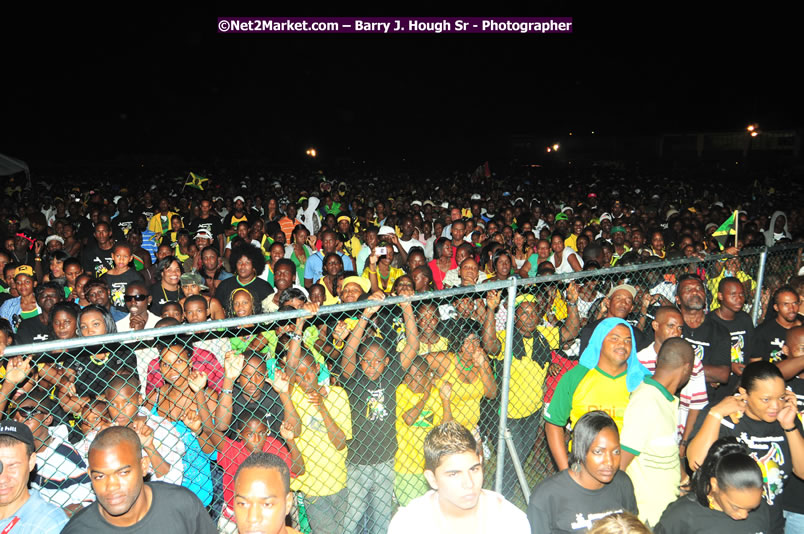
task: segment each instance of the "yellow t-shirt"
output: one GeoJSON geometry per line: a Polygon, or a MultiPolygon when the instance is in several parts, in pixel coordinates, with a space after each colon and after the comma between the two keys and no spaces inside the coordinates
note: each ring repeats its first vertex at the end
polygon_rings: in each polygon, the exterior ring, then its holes
{"type": "Polygon", "coordinates": [[[479,374],[472,383],[465,383],[459,379],[454,363],[451,363],[449,371],[444,376],[437,380],[436,387],[440,387],[445,381],[449,381],[452,386],[450,400],[453,419],[469,430],[474,430],[479,421],[480,415],[480,402],[486,392],[479,374]]]}
{"type": "MultiPolygon", "coordinates": [[[[325,496],[334,494],[346,487],[347,474],[346,467],[347,448],[338,451],[329,439],[326,427],[318,409],[310,404],[301,388],[294,387],[291,396],[293,404],[301,420],[302,428],[301,434],[296,438],[296,444],[304,459],[305,473],[291,480],[291,490],[301,491],[310,496],[325,496]]],[[[346,441],[352,438],[351,414],[347,394],[343,388],[332,386],[324,399],[324,404],[331,417],[345,435],[346,441]]]]}
{"type": "Polygon", "coordinates": [[[632,480],[637,501],[640,519],[656,526],[666,506],[678,498],[678,487],[681,481],[680,461],[676,439],[679,398],[674,396],[660,384],[648,377],[633,392],[624,414],[624,424],[621,434],[621,448],[637,457],[628,465],[627,473],[632,480]]]}
{"type": "MultiPolygon", "coordinates": [[[[523,343],[526,355],[512,355],[510,380],[508,417],[518,419],[532,415],[543,406],[543,387],[547,374],[547,370],[551,362],[547,341],[537,337],[531,338],[524,338],[523,343]],[[544,343],[534,360],[533,356],[534,342],[544,343]]],[[[503,360],[506,338],[506,331],[498,331],[497,336],[501,344],[500,353],[491,357],[493,358],[503,360]]]]}
{"type": "MultiPolygon", "coordinates": [[[[397,279],[405,274],[403,270],[392,266],[389,269],[389,276],[387,279],[383,279],[377,272],[379,288],[383,290],[383,292],[388,294],[392,292],[394,283],[397,279]]],[[[368,266],[366,266],[361,276],[366,279],[370,279],[368,266]]]]}
{"type": "Polygon", "coordinates": [[[609,414],[615,421],[619,430],[622,431],[624,413],[629,401],[629,394],[626,383],[626,371],[615,377],[609,375],[598,368],[589,369],[581,365],[577,365],[563,376],[557,386],[549,406],[545,412],[545,421],[563,427],[569,422],[573,423],[586,413],[595,410],[601,410],[609,414]]]}
{"type": "Polygon", "coordinates": [[[425,404],[416,421],[411,425],[407,425],[402,416],[422,400],[424,393],[414,393],[404,382],[396,389],[396,428],[398,448],[395,457],[394,469],[399,474],[423,474],[425,467],[425,461],[423,451],[423,443],[426,436],[432,428],[440,424],[443,418],[443,406],[437,390],[433,387],[425,404]]]}

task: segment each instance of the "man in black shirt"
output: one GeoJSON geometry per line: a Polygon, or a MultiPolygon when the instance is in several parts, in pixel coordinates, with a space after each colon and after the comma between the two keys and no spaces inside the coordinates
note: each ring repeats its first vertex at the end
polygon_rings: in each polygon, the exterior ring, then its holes
{"type": "Polygon", "coordinates": [[[731,371],[729,381],[725,391],[729,394],[734,391],[744,368],[749,360],[749,352],[753,342],[755,329],[751,317],[742,309],[745,302],[745,287],[737,277],[726,277],[721,280],[718,286],[717,299],[720,305],[715,311],[710,314],[713,320],[729,331],[731,342],[730,356],[731,360],[731,371]]]}
{"type": "MultiPolygon", "coordinates": [[[[730,371],[730,338],[728,330],[715,322],[710,314],[705,314],[706,292],[702,279],[693,274],[686,274],[679,277],[676,293],[676,301],[684,322],[681,336],[693,346],[696,360],[702,363],[707,384],[707,395],[710,403],[716,402],[728,394],[724,385],[728,383],[730,371]]],[[[690,410],[686,423],[683,440],[688,438],[700,411],[690,410]]]]}
{"type": "Polygon", "coordinates": [[[181,486],[160,482],[143,482],[143,476],[147,472],[148,458],[142,456],[142,446],[138,434],[127,427],[115,426],[101,431],[92,443],[89,450],[89,473],[97,501],[74,515],[62,532],[66,534],[76,533],[129,532],[187,534],[216,534],[216,528],[201,502],[191,491],[181,486]]]}
{"type": "Polygon", "coordinates": [[[23,319],[18,328],[15,338],[16,344],[26,344],[50,340],[50,331],[49,324],[51,311],[55,304],[64,300],[64,292],[61,286],[56,282],[47,282],[38,286],[34,290],[36,301],[40,309],[40,314],[34,317],[23,319]]]}
{"type": "Polygon", "coordinates": [[[798,315],[799,297],[797,293],[792,287],[785,285],[776,290],[773,296],[773,308],[777,312],[776,317],[767,319],[757,327],[755,339],[751,351],[751,357],[776,363],[784,359],[783,348],[787,331],[793,327],[802,325],[802,318],[798,315]]]}
{"type": "Polygon", "coordinates": [[[188,231],[194,236],[201,230],[208,230],[215,244],[221,255],[223,254],[225,244],[224,227],[219,217],[212,212],[212,204],[210,200],[204,199],[199,203],[200,213],[200,217],[193,219],[187,227],[188,231]]]}
{"type": "Polygon", "coordinates": [[[82,250],[81,257],[81,264],[85,272],[97,278],[98,278],[115,267],[112,257],[112,252],[115,244],[112,238],[111,226],[106,221],[99,221],[95,227],[94,232],[95,242],[91,242],[82,250]]]}

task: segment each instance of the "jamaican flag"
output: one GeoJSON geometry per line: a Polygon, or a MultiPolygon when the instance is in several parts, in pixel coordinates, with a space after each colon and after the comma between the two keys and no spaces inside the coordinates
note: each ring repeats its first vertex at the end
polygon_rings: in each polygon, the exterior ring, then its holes
{"type": "Polygon", "coordinates": [[[738,213],[736,209],[727,220],[718,227],[712,235],[718,242],[722,248],[730,235],[736,235],[736,226],[738,218],[738,213]]]}
{"type": "Polygon", "coordinates": [[[195,188],[202,191],[204,190],[204,186],[208,179],[200,176],[190,171],[188,179],[184,185],[195,188]]]}

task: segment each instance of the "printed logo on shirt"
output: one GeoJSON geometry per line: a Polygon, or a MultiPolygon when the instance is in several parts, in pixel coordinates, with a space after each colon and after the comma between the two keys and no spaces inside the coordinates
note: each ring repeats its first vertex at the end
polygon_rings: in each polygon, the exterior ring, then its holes
{"type": "Polygon", "coordinates": [[[585,531],[591,529],[593,523],[598,520],[613,514],[622,513],[623,509],[618,509],[605,512],[589,514],[588,517],[584,517],[584,515],[580,513],[576,514],[576,520],[570,525],[573,530],[583,530],[585,531]]]}
{"type": "Polygon", "coordinates": [[[384,390],[377,390],[369,391],[370,398],[367,400],[366,407],[366,418],[370,421],[383,421],[388,417],[389,413],[386,407],[384,394],[384,390]]]}
{"type": "Polygon", "coordinates": [[[115,306],[121,307],[125,306],[124,297],[125,290],[127,284],[124,282],[116,282],[111,284],[111,298],[115,306]]]}
{"type": "Polygon", "coordinates": [[[311,430],[315,432],[326,432],[326,426],[322,418],[318,416],[311,415],[308,420],[305,426],[307,426],[311,430]]]}
{"type": "Polygon", "coordinates": [[[730,355],[731,353],[731,362],[741,364],[743,363],[743,350],[745,345],[744,340],[744,336],[745,332],[733,332],[731,338],[731,342],[732,340],[730,355]]]}
{"type": "Polygon", "coordinates": [[[34,341],[47,341],[49,337],[49,335],[47,334],[37,334],[31,339],[34,341]]]}
{"type": "Polygon", "coordinates": [[[434,412],[427,410],[422,410],[419,415],[417,419],[411,426],[421,428],[433,428],[434,424],[434,412]]]}
{"type": "Polygon", "coordinates": [[[780,361],[783,359],[783,355],[782,348],[785,343],[784,339],[775,338],[770,344],[779,348],[771,351],[769,356],[769,360],[772,364],[780,361]]]}
{"type": "Polygon", "coordinates": [[[763,477],[763,493],[769,505],[773,505],[775,498],[783,491],[784,481],[787,477],[786,472],[780,467],[784,465],[785,461],[781,448],[777,443],[772,443],[766,454],[758,458],[756,453],[752,452],[751,455],[757,462],[761,470],[763,477]]]}

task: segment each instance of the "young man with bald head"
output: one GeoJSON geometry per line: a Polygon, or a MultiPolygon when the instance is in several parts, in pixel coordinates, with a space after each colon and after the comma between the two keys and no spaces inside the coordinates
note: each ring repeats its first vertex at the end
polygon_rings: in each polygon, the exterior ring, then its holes
{"type": "Polygon", "coordinates": [[[178,485],[161,482],[145,482],[143,478],[147,471],[149,461],[147,456],[142,456],[142,447],[138,434],[129,428],[122,426],[112,426],[100,432],[90,446],[88,471],[97,500],[73,516],[62,532],[66,534],[115,532],[120,533],[132,533],[213,534],[217,532],[214,524],[201,502],[190,490],[178,485]]]}
{"type": "MultiPolygon", "coordinates": [[[[622,451],[620,468],[627,472],[634,484],[634,489],[641,520],[655,526],[666,506],[677,499],[682,473],[676,441],[676,427],[678,415],[679,398],[675,395],[690,379],[695,359],[692,346],[680,337],[674,337],[663,341],[655,362],[655,373],[634,390],[625,411],[620,443],[622,451]]],[[[671,311],[663,315],[672,315],[671,311]]]]}

